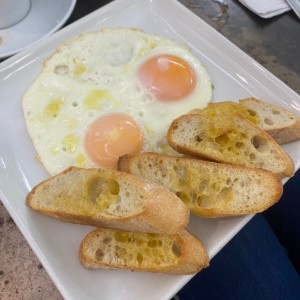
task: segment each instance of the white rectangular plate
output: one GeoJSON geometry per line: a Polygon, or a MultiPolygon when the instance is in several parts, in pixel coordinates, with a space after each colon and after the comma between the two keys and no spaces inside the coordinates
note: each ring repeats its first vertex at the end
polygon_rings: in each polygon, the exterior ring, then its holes
{"type": "MultiPolygon", "coordinates": [[[[26,132],[21,105],[22,96],[41,70],[43,61],[54,52],[57,46],[68,38],[82,32],[98,30],[105,27],[133,27],[142,29],[147,32],[168,36],[181,43],[188,44],[209,72],[214,86],[213,101],[235,100],[252,95],[283,106],[300,115],[300,97],[283,83],[178,2],[173,0],[117,0],[76,22],[42,41],[32,48],[13,57],[0,64],[0,196],[5,206],[62,294],[65,299],[169,299],[193,276],[177,276],[125,271],[93,271],[82,268],[78,259],[78,248],[82,239],[92,228],[86,226],[62,223],[48,218],[30,210],[25,204],[25,198],[31,188],[49,175],[37,161],[34,148],[26,132]]],[[[202,239],[209,253],[211,258],[250,220],[251,216],[224,219],[208,220],[192,217],[189,227],[190,231],[202,239]]],[[[283,146],[294,160],[297,170],[300,164],[299,141],[283,146]]]]}

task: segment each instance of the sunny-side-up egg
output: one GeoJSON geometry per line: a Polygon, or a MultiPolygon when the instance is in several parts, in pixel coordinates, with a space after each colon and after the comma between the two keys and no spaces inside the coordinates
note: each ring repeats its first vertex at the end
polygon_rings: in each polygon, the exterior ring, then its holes
{"type": "Polygon", "coordinates": [[[204,108],[211,99],[212,87],[209,75],[198,59],[193,56],[186,45],[181,45],[170,39],[162,36],[147,34],[141,31],[123,28],[114,28],[91,33],[86,33],[69,40],[59,47],[55,53],[46,61],[40,74],[24,96],[23,105],[26,126],[39,158],[49,173],[53,175],[70,166],[116,168],[118,158],[122,155],[142,151],[151,151],[168,153],[166,134],[168,127],[173,119],[195,108],[204,108]]]}

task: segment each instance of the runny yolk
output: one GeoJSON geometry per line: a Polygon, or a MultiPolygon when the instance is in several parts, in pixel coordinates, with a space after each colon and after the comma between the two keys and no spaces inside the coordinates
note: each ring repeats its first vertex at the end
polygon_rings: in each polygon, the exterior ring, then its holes
{"type": "Polygon", "coordinates": [[[85,149],[90,159],[98,165],[105,168],[116,169],[117,167],[118,158],[123,155],[138,152],[142,149],[143,141],[141,130],[131,116],[121,113],[113,113],[102,117],[95,120],[90,126],[85,137],[85,149]]]}
{"type": "Polygon", "coordinates": [[[143,87],[159,100],[164,101],[169,101],[178,100],[183,98],[193,91],[197,83],[196,74],[190,65],[184,60],[174,55],[166,54],[158,55],[149,59],[143,64],[141,66],[138,71],[138,78],[143,87]]]}

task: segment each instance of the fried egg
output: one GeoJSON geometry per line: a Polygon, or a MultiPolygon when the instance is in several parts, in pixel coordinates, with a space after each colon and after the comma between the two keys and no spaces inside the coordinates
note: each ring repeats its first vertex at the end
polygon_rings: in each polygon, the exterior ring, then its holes
{"type": "Polygon", "coordinates": [[[40,160],[50,174],[54,175],[72,165],[86,168],[93,167],[116,168],[117,160],[121,155],[143,151],[150,151],[166,153],[171,151],[166,142],[166,132],[173,119],[195,108],[204,108],[211,99],[212,87],[209,75],[198,59],[192,54],[187,46],[179,44],[166,37],[144,33],[143,31],[123,28],[114,28],[79,35],[63,43],[52,56],[46,60],[40,74],[24,95],[22,102],[26,126],[40,160]]]}

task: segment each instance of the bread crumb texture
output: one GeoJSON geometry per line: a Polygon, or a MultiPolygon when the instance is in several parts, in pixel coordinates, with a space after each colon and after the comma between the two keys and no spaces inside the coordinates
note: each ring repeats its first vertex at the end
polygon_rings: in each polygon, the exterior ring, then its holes
{"type": "MultiPolygon", "coordinates": [[[[174,135],[179,144],[184,144],[188,143],[198,148],[210,153],[220,155],[226,159],[233,160],[239,164],[244,164],[245,161],[255,161],[257,157],[256,152],[264,153],[271,152],[272,149],[268,146],[268,142],[262,136],[253,134],[248,127],[242,127],[234,118],[218,119],[217,118],[211,119],[205,119],[203,122],[197,118],[189,118],[181,122],[185,123],[180,123],[179,127],[174,127],[174,135]],[[187,142],[186,139],[190,139],[187,142]]],[[[260,167],[263,167],[264,162],[260,161],[260,167]]]]}
{"type": "Polygon", "coordinates": [[[39,209],[62,211],[75,215],[95,215],[103,213],[119,216],[131,215],[135,212],[141,211],[144,206],[144,198],[138,189],[133,190],[131,186],[131,182],[124,180],[113,172],[106,170],[98,169],[94,171],[80,171],[80,169],[72,168],[72,171],[65,172],[64,176],[57,176],[46,182],[34,191],[34,200],[31,201],[31,206],[39,207],[39,209]]]}
{"type": "Polygon", "coordinates": [[[292,176],[294,170],[294,166],[292,160],[272,138],[262,130],[252,124],[243,117],[239,115],[227,115],[212,117],[206,116],[199,114],[189,114],[178,118],[171,124],[168,134],[168,140],[171,146],[180,153],[189,154],[220,162],[242,165],[258,168],[266,169],[275,173],[282,177],[287,176],[292,176]]]}
{"type": "Polygon", "coordinates": [[[180,231],[175,234],[141,233],[111,229],[98,228],[87,235],[83,240],[80,246],[79,254],[81,263],[87,268],[96,269],[102,268],[119,269],[127,269],[151,272],[175,274],[191,274],[199,271],[209,265],[209,257],[200,240],[185,230],[180,231]]]}
{"type": "Polygon", "coordinates": [[[154,266],[160,267],[164,267],[176,264],[177,259],[180,255],[180,248],[172,236],[148,233],[140,233],[142,234],[122,231],[110,231],[104,232],[105,231],[98,232],[90,242],[89,249],[89,255],[94,258],[95,261],[99,261],[108,264],[112,261],[116,264],[131,267],[143,266],[145,268],[150,268],[154,266]]]}
{"type": "Polygon", "coordinates": [[[282,128],[290,126],[297,121],[297,117],[291,112],[283,108],[273,104],[262,101],[253,97],[250,98],[246,98],[239,101],[239,105],[245,110],[249,112],[254,112],[258,121],[257,125],[261,128],[265,130],[276,128],[282,128]]]}
{"type": "Polygon", "coordinates": [[[232,215],[246,214],[258,212],[264,210],[277,201],[282,193],[282,184],[278,178],[270,172],[266,171],[238,166],[227,165],[187,158],[179,158],[151,153],[143,153],[138,155],[127,158],[127,164],[130,164],[129,172],[138,176],[142,176],[161,184],[173,192],[190,208],[193,213],[203,216],[232,215]]]}

